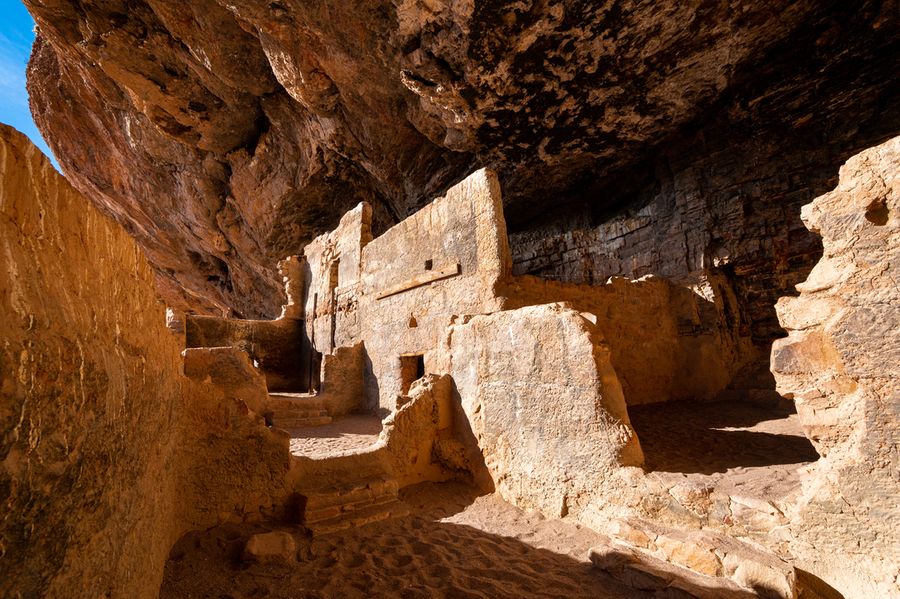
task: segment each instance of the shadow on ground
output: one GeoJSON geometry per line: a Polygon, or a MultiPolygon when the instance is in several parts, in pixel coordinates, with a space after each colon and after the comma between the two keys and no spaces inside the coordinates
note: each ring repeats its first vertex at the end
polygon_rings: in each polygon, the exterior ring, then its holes
{"type": "Polygon", "coordinates": [[[709,474],[725,472],[735,468],[751,468],[813,462],[819,457],[810,441],[804,436],[792,403],[787,401],[764,403],[724,401],[716,402],[698,402],[682,401],[629,407],[629,414],[644,451],[646,468],[651,471],[709,474]]]}

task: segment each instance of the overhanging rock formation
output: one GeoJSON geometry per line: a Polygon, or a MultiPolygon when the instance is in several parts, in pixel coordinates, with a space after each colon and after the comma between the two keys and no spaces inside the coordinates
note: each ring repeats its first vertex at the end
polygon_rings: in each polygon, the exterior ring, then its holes
{"type": "Polygon", "coordinates": [[[232,310],[244,318],[273,318],[282,302],[273,263],[335,225],[342,214],[363,200],[372,205],[374,231],[379,234],[482,165],[497,169],[504,191],[516,270],[584,284],[653,273],[702,285],[708,277],[732,290],[735,299],[726,312],[763,346],[780,334],[772,303],[802,279],[821,249],[795,216],[798,207],[829,188],[834,169],[851,154],[900,132],[898,98],[891,85],[897,70],[897,14],[893,1],[831,2],[622,3],[618,2],[405,2],[164,0],[93,2],[26,0],[40,31],[28,77],[36,120],[74,185],[139,239],[169,304],[215,315],[232,310]]]}

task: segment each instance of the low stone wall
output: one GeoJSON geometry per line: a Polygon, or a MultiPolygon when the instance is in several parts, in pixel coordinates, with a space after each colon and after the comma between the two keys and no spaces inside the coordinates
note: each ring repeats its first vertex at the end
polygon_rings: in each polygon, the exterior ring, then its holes
{"type": "Polygon", "coordinates": [[[308,352],[309,343],[304,344],[305,329],[303,320],[286,318],[270,321],[229,319],[206,316],[189,315],[186,319],[186,347],[235,347],[244,351],[254,360],[265,375],[267,384],[271,391],[304,391],[308,389],[310,360],[308,352]]]}
{"type": "Polygon", "coordinates": [[[514,277],[500,287],[499,293],[505,297],[505,307],[510,308],[553,302],[567,302],[576,310],[594,315],[596,324],[610,348],[610,360],[621,383],[626,403],[634,405],[676,400],[710,400],[726,388],[743,366],[755,359],[755,349],[748,339],[734,334],[725,324],[716,320],[717,307],[714,299],[704,298],[691,290],[657,277],[647,277],[637,280],[615,277],[603,285],[575,285],[528,276],[514,277]]]}
{"type": "Polygon", "coordinates": [[[183,381],[182,395],[190,400],[181,419],[179,448],[180,472],[178,490],[179,520],[181,530],[194,530],[225,522],[251,521],[283,516],[288,494],[286,479],[290,464],[289,436],[281,431],[267,428],[262,417],[268,397],[265,377],[252,363],[245,352],[233,347],[189,348],[184,351],[184,369],[188,379],[183,381]]]}
{"type": "Polygon", "coordinates": [[[396,481],[400,488],[422,482],[440,482],[454,479],[475,482],[483,467],[471,438],[459,434],[465,430],[464,423],[458,422],[454,410],[453,380],[447,375],[427,375],[414,384],[402,405],[384,420],[383,429],[377,441],[369,447],[331,454],[326,458],[294,457],[288,478],[290,487],[303,493],[307,489],[319,489],[351,480],[372,477],[386,477],[396,481]]]}
{"type": "Polygon", "coordinates": [[[805,477],[804,494],[794,515],[795,553],[849,598],[900,596],[896,574],[900,556],[900,515],[897,499],[900,482],[900,432],[897,425],[900,414],[900,229],[900,137],[852,157],[841,170],[838,187],[803,208],[802,218],[810,230],[821,235],[826,253],[805,282],[797,286],[801,296],[778,300],[778,315],[789,336],[774,343],[771,362],[780,393],[795,400],[804,429],[822,457],[805,477]]]}

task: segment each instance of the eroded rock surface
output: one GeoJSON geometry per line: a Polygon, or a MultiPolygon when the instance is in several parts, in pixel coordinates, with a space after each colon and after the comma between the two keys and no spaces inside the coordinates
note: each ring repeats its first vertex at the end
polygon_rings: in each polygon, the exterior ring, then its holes
{"type": "Polygon", "coordinates": [[[0,595],[30,597],[156,597],[168,548],[185,531],[227,520],[236,521],[258,517],[282,497],[288,457],[288,441],[270,433],[251,408],[265,400],[264,377],[253,373],[246,355],[204,356],[186,366],[189,374],[200,362],[208,367],[195,382],[181,375],[182,340],[165,327],[165,310],[155,294],[152,272],[140,248],[121,227],[95,209],[55,171],[48,160],[20,133],[0,125],[0,412],[0,595]]]}
{"type": "Polygon", "coordinates": [[[159,584],[162,563],[174,538],[176,477],[173,461],[180,397],[178,340],[162,326],[164,308],[156,301],[151,272],[135,242],[122,229],[91,206],[55,172],[52,166],[22,134],[0,125],[0,339],[0,489],[0,552],[3,562],[3,594],[13,588],[24,596],[71,596],[70,588],[80,588],[84,596],[151,596],[159,584]]]}
{"type": "Polygon", "coordinates": [[[774,344],[771,361],[780,392],[794,399],[805,431],[823,457],[808,474],[794,529],[800,540],[797,550],[849,596],[892,596],[898,593],[896,565],[900,562],[900,512],[897,505],[900,464],[897,420],[900,415],[900,288],[900,137],[853,157],[841,170],[838,187],[803,208],[803,218],[808,227],[822,236],[825,254],[805,282],[798,286],[800,297],[781,299],[777,305],[780,320],[790,335],[774,344]]]}
{"type": "MultiPolygon", "coordinates": [[[[345,211],[364,199],[373,206],[378,233],[479,166],[492,165],[500,172],[512,228],[534,233],[513,243],[519,268],[583,282],[602,281],[611,274],[688,273],[726,252],[737,266],[738,319],[756,317],[766,303],[799,279],[817,256],[813,239],[779,210],[809,200],[809,178],[823,179],[847,154],[897,131],[897,97],[888,89],[897,67],[896,9],[889,0],[846,4],[784,1],[703,3],[535,2],[297,1],[152,0],[94,3],[26,0],[40,30],[28,77],[37,121],[73,183],[130,230],[146,250],[168,301],[200,311],[235,310],[245,317],[274,317],[282,301],[273,264],[334,224],[345,211]],[[624,219],[621,249],[590,230],[569,240],[567,231],[592,229],[625,205],[639,209],[654,195],[654,228],[638,226],[643,217],[624,219]],[[791,168],[754,175],[756,165],[768,159],[791,168]],[[690,165],[712,154],[703,175],[694,176],[690,165]],[[560,217],[555,230],[543,229],[547,214],[560,217]],[[573,213],[559,214],[558,206],[574,202],[573,213]],[[744,219],[722,218],[737,206],[744,219]],[[660,246],[661,256],[644,247],[648,240],[660,246]]],[[[774,321],[770,309],[759,335],[771,340],[774,321]]]]}

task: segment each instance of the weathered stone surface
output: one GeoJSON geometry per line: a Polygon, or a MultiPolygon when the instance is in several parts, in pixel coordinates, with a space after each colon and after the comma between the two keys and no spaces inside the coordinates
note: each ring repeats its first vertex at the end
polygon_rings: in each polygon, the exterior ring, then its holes
{"type": "Polygon", "coordinates": [[[167,550],[175,538],[177,466],[173,458],[179,433],[180,395],[178,341],[164,326],[164,308],[154,297],[151,272],[134,240],[74,191],[22,134],[0,124],[0,432],[0,496],[0,540],[4,595],[13,588],[24,596],[88,597],[111,596],[153,597],[157,591],[167,550]]]}
{"type": "Polygon", "coordinates": [[[518,506],[539,510],[550,516],[562,516],[583,506],[591,495],[613,487],[619,466],[640,464],[643,459],[638,441],[629,422],[622,391],[609,360],[609,350],[596,327],[577,312],[560,305],[544,305],[471,317],[449,327],[439,363],[452,374],[465,412],[500,495],[518,506]]]}
{"type": "Polygon", "coordinates": [[[749,599],[761,596],[754,591],[744,588],[725,578],[705,576],[671,563],[644,551],[636,550],[628,545],[611,539],[605,544],[590,549],[589,558],[594,566],[635,589],[652,592],[654,597],[704,599],[749,599]]]}
{"type": "Polygon", "coordinates": [[[322,235],[304,248],[309,285],[306,295],[307,330],[310,341],[318,351],[329,353],[339,346],[350,346],[364,340],[367,365],[365,406],[394,410],[398,396],[403,396],[402,357],[422,356],[425,372],[438,372],[432,368],[433,355],[453,314],[491,313],[502,308],[503,300],[496,293],[498,282],[509,272],[509,257],[498,181],[494,172],[484,169],[472,175],[432,203],[375,239],[371,232],[371,208],[362,204],[346,215],[335,231],[322,235]],[[385,297],[381,293],[429,272],[450,265],[456,267],[456,275],[385,297]]]}
{"type": "Polygon", "coordinates": [[[183,351],[184,375],[201,383],[209,382],[225,390],[229,397],[244,402],[250,410],[256,413],[262,413],[268,397],[265,376],[254,367],[247,353],[235,347],[204,347],[202,348],[188,348],[183,351]]]}
{"type": "Polygon", "coordinates": [[[319,395],[325,404],[331,416],[338,417],[357,411],[361,411],[365,405],[363,392],[366,375],[366,353],[362,341],[352,346],[336,348],[335,352],[322,356],[322,380],[319,395]]]}
{"type": "MultiPolygon", "coordinates": [[[[139,247],[117,224],[101,214],[63,180],[24,136],[0,125],[0,347],[0,552],[3,562],[2,593],[31,597],[156,597],[168,548],[183,531],[227,520],[252,519],[267,509],[269,514],[283,497],[288,455],[287,441],[270,433],[250,407],[266,392],[261,375],[247,377],[248,359],[219,362],[207,355],[211,376],[197,383],[181,375],[181,338],[165,328],[165,309],[154,293],[152,273],[139,247]]],[[[193,372],[198,362],[188,359],[187,370],[193,372]]]]}
{"type": "MultiPolygon", "coordinates": [[[[795,599],[801,590],[794,567],[770,552],[727,535],[706,530],[685,530],[669,529],[650,522],[613,520],[606,529],[615,540],[608,546],[592,550],[591,559],[595,566],[615,573],[628,564],[641,563],[652,566],[657,560],[689,570],[702,578],[688,577],[683,582],[701,582],[701,586],[721,586],[724,591],[734,586],[753,592],[754,596],[785,599],[795,599]]],[[[663,571],[668,570],[657,564],[656,569],[663,571]]]]}
{"type": "Polygon", "coordinates": [[[722,306],[722,297],[707,298],[660,277],[647,276],[637,280],[614,277],[602,285],[579,285],[548,280],[525,275],[513,277],[502,284],[498,293],[507,298],[506,308],[563,301],[593,320],[609,343],[611,362],[621,383],[627,405],[634,405],[675,400],[701,401],[714,398],[726,388],[736,376],[757,360],[757,351],[749,340],[734,331],[714,315],[722,306]]]}
{"type": "Polygon", "coordinates": [[[304,328],[302,319],[282,318],[270,321],[229,319],[210,316],[187,315],[185,329],[186,347],[193,348],[233,347],[247,354],[264,373],[269,390],[307,391],[309,380],[309,356],[303,353],[304,328]]]}
{"type": "MultiPolygon", "coordinates": [[[[28,78],[38,123],[78,188],[128,227],[145,247],[168,299],[208,310],[233,308],[246,317],[274,317],[281,302],[273,264],[334,223],[343,212],[364,199],[373,205],[379,232],[481,164],[499,168],[515,229],[530,228],[565,202],[580,201],[604,223],[609,210],[633,204],[644,174],[653,170],[693,197],[663,192],[653,229],[668,248],[651,257],[643,240],[650,226],[630,237],[619,264],[651,269],[678,255],[693,266],[712,241],[727,249],[732,262],[750,269],[738,274],[742,312],[756,309],[758,291],[770,280],[788,286],[797,279],[795,259],[804,262],[809,239],[780,209],[807,191],[809,175],[841,160],[843,152],[898,130],[896,97],[889,84],[896,69],[896,12],[891,2],[874,0],[850,4],[774,0],[752,3],[522,3],[319,2],[116,0],[88,6],[73,0],[27,1],[41,31],[28,78]],[[759,152],[723,152],[714,168],[700,168],[697,185],[679,183],[693,174],[684,166],[731,145],[735,136],[764,149],[759,152]],[[785,137],[800,157],[826,142],[836,150],[820,161],[784,168],[785,137]],[[748,222],[777,227],[777,243],[766,243],[754,225],[745,244],[742,223],[720,218],[739,206],[748,222]],[[766,156],[780,172],[751,177],[766,156]],[[647,162],[675,140],[679,146],[647,162]],[[644,256],[663,262],[645,266],[644,256]]],[[[606,247],[595,237],[564,258],[574,270],[585,249],[606,247]]],[[[592,280],[605,280],[611,270],[598,264],[592,280]]],[[[527,246],[515,253],[526,261],[527,246]]],[[[579,228],[569,218],[565,230],[579,228]]]]}
{"type": "Polygon", "coordinates": [[[371,209],[364,203],[345,215],[338,228],[317,238],[304,248],[305,310],[309,343],[327,356],[336,347],[353,345],[364,339],[368,376],[366,383],[367,406],[392,409],[403,388],[403,359],[422,356],[424,370],[433,372],[433,353],[453,315],[489,313],[531,305],[565,301],[594,321],[610,343],[612,363],[630,405],[681,399],[713,399],[748,365],[758,359],[758,349],[713,315],[724,305],[722,298],[707,298],[655,276],[633,281],[618,277],[603,285],[573,285],[526,276],[510,277],[510,260],[498,181],[493,171],[478,171],[415,214],[376,238],[371,233],[371,209]],[[421,285],[422,276],[447,269],[449,273],[421,285]]]}
{"type": "Polygon", "coordinates": [[[780,299],[777,306],[780,320],[790,335],[774,344],[771,365],[781,393],[795,400],[802,423],[822,457],[806,475],[804,494],[791,521],[798,540],[795,551],[815,566],[818,574],[849,597],[897,595],[896,565],[900,562],[900,510],[896,502],[900,468],[898,421],[900,417],[900,293],[896,284],[900,277],[900,137],[852,157],[842,168],[838,187],[803,208],[803,218],[808,227],[822,236],[825,255],[799,287],[800,297],[780,299]]]}

